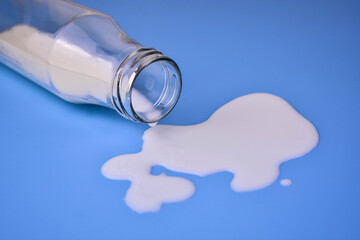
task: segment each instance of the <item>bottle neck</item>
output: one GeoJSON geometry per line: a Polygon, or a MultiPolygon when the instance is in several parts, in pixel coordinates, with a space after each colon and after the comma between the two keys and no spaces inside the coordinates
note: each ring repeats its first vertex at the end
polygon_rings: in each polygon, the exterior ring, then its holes
{"type": "Polygon", "coordinates": [[[180,96],[182,85],[181,73],[176,63],[171,59],[165,56],[158,50],[151,48],[140,48],[128,55],[119,66],[112,83],[111,90],[111,97],[113,106],[118,112],[122,116],[136,122],[151,123],[155,123],[168,115],[175,106],[180,96]]]}

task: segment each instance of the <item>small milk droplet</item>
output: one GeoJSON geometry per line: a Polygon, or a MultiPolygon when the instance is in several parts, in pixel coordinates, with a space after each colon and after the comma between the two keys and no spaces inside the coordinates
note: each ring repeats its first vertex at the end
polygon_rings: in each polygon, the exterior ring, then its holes
{"type": "Polygon", "coordinates": [[[155,127],[156,126],[158,122],[152,122],[154,123],[149,123],[147,124],[151,127],[155,127]]]}
{"type": "Polygon", "coordinates": [[[289,179],[282,179],[280,182],[281,185],[285,187],[290,186],[292,183],[293,182],[289,179]]]}

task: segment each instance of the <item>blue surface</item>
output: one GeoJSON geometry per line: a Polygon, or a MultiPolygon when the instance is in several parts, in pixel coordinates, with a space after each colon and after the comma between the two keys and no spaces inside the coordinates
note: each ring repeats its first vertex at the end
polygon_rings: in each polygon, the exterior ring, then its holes
{"type": "MultiPolygon", "coordinates": [[[[281,165],[280,178],[291,178],[294,184],[289,187],[280,187],[279,180],[269,187],[258,191],[237,194],[230,189],[231,173],[221,173],[202,178],[183,174],[197,185],[197,193],[185,202],[165,205],[160,212],[140,215],[128,208],[122,200],[130,183],[105,179],[100,172],[101,166],[110,158],[121,154],[138,152],[141,148],[143,132],[149,127],[120,118],[114,111],[95,106],[74,105],[61,100],[0,64],[0,150],[0,239],[238,239],[360,239],[360,10],[360,1],[187,1],[102,1],[80,0],[78,2],[107,13],[115,18],[129,35],[144,45],[158,48],[177,61],[183,73],[184,86],[182,97],[176,108],[162,123],[184,125],[199,123],[205,120],[220,106],[237,97],[254,92],[266,92],[278,95],[288,101],[318,128],[320,139],[318,147],[308,155],[281,165]]],[[[153,171],[175,174],[157,166],[153,171]]]]}

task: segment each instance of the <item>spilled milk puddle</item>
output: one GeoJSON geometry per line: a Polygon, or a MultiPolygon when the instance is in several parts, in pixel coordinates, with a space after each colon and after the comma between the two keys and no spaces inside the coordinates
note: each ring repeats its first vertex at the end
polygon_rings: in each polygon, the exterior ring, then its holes
{"type": "MultiPolygon", "coordinates": [[[[206,121],[197,125],[185,126],[158,125],[144,132],[142,152],[135,154],[121,155],[110,160],[103,165],[102,172],[105,177],[117,180],[131,180],[131,185],[126,194],[125,201],[129,207],[139,213],[159,210],[163,203],[182,201],[192,196],[195,191],[195,185],[190,181],[181,177],[167,176],[166,174],[156,175],[151,174],[152,167],[157,165],[162,166],[172,171],[204,176],[215,173],[225,171],[231,172],[234,176],[230,187],[235,191],[249,191],[263,188],[273,183],[279,175],[279,166],[284,162],[301,156],[309,152],[317,145],[319,137],[315,127],[282,98],[269,94],[257,93],[240,97],[224,105],[219,109],[206,121]]],[[[289,186],[292,182],[288,179],[282,182],[282,186],[289,186]]]]}

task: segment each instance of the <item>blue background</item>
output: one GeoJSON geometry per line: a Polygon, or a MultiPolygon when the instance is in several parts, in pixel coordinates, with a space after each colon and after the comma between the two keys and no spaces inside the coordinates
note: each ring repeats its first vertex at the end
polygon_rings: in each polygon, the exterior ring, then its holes
{"type": "Polygon", "coordinates": [[[101,175],[100,168],[110,158],[122,154],[140,152],[142,142],[141,137],[148,126],[133,123],[118,116],[114,111],[96,106],[70,104],[56,97],[4,66],[0,64],[0,239],[261,239],[360,239],[360,1],[154,1],[78,0],[78,2],[113,16],[127,33],[145,46],[156,47],[175,60],[182,70],[184,83],[182,97],[174,111],[160,123],[183,125],[199,123],[205,120],[218,108],[232,99],[249,93],[268,92],[284,98],[317,127],[320,135],[320,142],[317,148],[306,156],[282,164],[279,180],[267,188],[254,192],[236,193],[230,189],[231,173],[221,173],[202,178],[195,176],[174,173],[156,166],[154,173],[164,172],[187,177],[196,184],[197,190],[194,196],[187,201],[164,205],[160,212],[139,215],[125,205],[122,199],[130,182],[108,180],[101,175]],[[281,187],[278,181],[283,178],[290,178],[294,183],[289,187],[281,187]]]}

